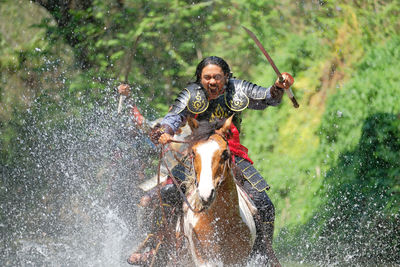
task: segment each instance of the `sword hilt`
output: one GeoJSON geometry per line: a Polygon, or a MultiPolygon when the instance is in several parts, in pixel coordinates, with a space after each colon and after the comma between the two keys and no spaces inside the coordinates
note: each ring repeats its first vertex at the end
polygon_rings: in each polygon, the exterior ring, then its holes
{"type": "Polygon", "coordinates": [[[293,104],[293,105],[295,108],[299,108],[299,105],[293,94],[293,93],[290,88],[286,89],[285,90],[285,91],[293,104]]]}
{"type": "MultiPolygon", "coordinates": [[[[293,104],[294,107],[297,108],[299,107],[299,105],[290,87],[286,89],[284,89],[286,93],[290,99],[293,104]]],[[[283,83],[285,80],[285,79],[281,73],[279,73],[278,76],[278,81],[283,84],[283,83]]]]}

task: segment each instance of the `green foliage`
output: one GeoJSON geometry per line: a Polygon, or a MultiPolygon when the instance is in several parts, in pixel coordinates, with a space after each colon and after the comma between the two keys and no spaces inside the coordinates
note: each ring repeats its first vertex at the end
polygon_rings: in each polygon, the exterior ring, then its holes
{"type": "MultiPolygon", "coordinates": [[[[399,206],[398,192],[399,182],[399,167],[394,155],[399,155],[398,145],[398,107],[399,81],[396,74],[398,67],[398,28],[392,30],[393,38],[382,45],[379,35],[369,36],[361,25],[356,26],[353,20],[336,19],[331,15],[324,19],[318,14],[318,22],[327,24],[323,30],[309,28],[303,38],[295,36],[281,50],[287,49],[277,61],[278,67],[286,64],[280,61],[285,58],[294,73],[296,81],[294,87],[297,97],[302,96],[297,90],[308,84],[304,96],[310,95],[310,89],[316,88],[317,92],[325,87],[324,81],[314,79],[322,74],[319,62],[329,60],[330,50],[337,47],[328,40],[337,37],[336,45],[341,45],[341,59],[353,64],[348,70],[352,77],[344,83],[333,84],[328,95],[325,112],[320,123],[313,123],[320,112],[303,104],[297,112],[289,112],[285,109],[246,114],[243,127],[246,133],[244,141],[249,147],[251,156],[272,187],[269,194],[278,210],[276,227],[280,230],[276,243],[281,253],[301,260],[305,259],[323,264],[331,262],[346,262],[346,255],[355,255],[351,262],[373,262],[398,261],[399,250],[397,237],[399,206]],[[337,30],[347,28],[348,22],[352,22],[353,31],[364,30],[358,37],[354,36],[344,49],[344,33],[337,30]],[[367,52],[362,61],[352,60],[360,57],[359,50],[367,52]],[[373,46],[360,46],[365,38],[373,38],[368,40],[373,46]],[[381,130],[375,133],[365,130],[372,125],[381,130]],[[307,125],[312,131],[305,131],[302,125],[307,125]],[[287,138],[294,138],[294,142],[286,142],[287,138]],[[355,54],[348,46],[358,49],[355,54]],[[377,123],[376,118],[380,118],[383,122],[377,123]],[[285,133],[287,128],[290,132],[288,137],[285,133]]],[[[348,14],[356,15],[360,24],[368,20],[363,13],[348,4],[345,8],[348,14]]],[[[378,27],[383,27],[390,19],[386,17],[378,27]]]]}
{"type": "Polygon", "coordinates": [[[362,133],[359,144],[352,150],[341,154],[337,164],[328,171],[324,183],[324,190],[321,190],[319,196],[325,199],[324,204],[320,208],[315,210],[312,219],[304,226],[300,228],[294,238],[287,235],[284,239],[292,241],[285,244],[291,246],[292,253],[297,251],[297,255],[312,261],[318,261],[325,262],[327,258],[333,259],[337,262],[346,263],[346,255],[353,255],[352,262],[382,264],[386,262],[398,262],[399,249],[398,240],[400,222],[398,217],[400,199],[398,190],[400,166],[398,159],[400,148],[400,121],[396,115],[385,113],[376,113],[367,118],[362,127],[362,133]],[[318,256],[328,250],[323,259],[318,256]],[[311,247],[308,251],[304,252],[304,246],[311,247]]]}
{"type": "Polygon", "coordinates": [[[371,49],[362,62],[358,64],[352,79],[334,95],[329,98],[320,128],[321,138],[317,161],[322,161],[329,167],[317,195],[323,200],[318,209],[314,209],[309,221],[303,226],[295,227],[296,231],[290,232],[282,231],[282,236],[286,241],[291,239],[290,235],[299,237],[284,245],[291,246],[292,254],[296,246],[298,255],[311,261],[321,260],[318,256],[328,248],[329,252],[326,257],[342,262],[346,262],[345,255],[354,255],[353,261],[381,263],[387,261],[398,261],[399,250],[398,241],[400,195],[398,193],[400,181],[400,168],[398,157],[400,150],[400,138],[399,101],[396,95],[400,94],[398,78],[395,74],[400,65],[395,58],[398,52],[399,38],[395,37],[384,45],[371,49]],[[303,246],[313,247],[305,255],[303,246]],[[298,243],[298,238],[303,241],[298,243]]]}
{"type": "Polygon", "coordinates": [[[400,81],[396,74],[399,64],[396,59],[399,55],[398,46],[400,42],[399,37],[395,37],[386,43],[383,47],[370,49],[369,53],[361,63],[355,68],[359,71],[353,74],[353,78],[347,83],[345,88],[341,88],[338,93],[334,95],[328,100],[324,118],[322,121],[320,130],[322,134],[321,142],[323,150],[321,153],[327,153],[331,160],[335,160],[337,154],[357,144],[361,133],[361,126],[360,122],[364,120],[372,114],[383,112],[394,114],[400,112],[398,98],[396,97],[400,92],[398,85],[400,81]]]}

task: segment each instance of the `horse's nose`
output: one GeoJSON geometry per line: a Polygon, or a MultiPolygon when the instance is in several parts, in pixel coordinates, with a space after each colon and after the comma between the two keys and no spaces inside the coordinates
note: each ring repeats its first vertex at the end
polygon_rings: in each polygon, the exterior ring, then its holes
{"type": "Polygon", "coordinates": [[[215,189],[212,189],[207,199],[202,198],[202,202],[204,203],[201,203],[205,206],[210,206],[213,201],[215,197],[215,189]]]}

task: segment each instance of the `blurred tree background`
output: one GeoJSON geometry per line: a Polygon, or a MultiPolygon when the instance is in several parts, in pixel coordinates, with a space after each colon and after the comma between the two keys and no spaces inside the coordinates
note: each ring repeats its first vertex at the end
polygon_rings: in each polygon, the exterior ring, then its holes
{"type": "MultiPolygon", "coordinates": [[[[217,55],[227,60],[236,77],[267,86],[276,79],[273,70],[241,26],[246,26],[255,32],[281,71],[292,73],[295,79],[293,90],[300,104],[300,109],[294,109],[285,96],[282,106],[261,111],[244,112],[242,138],[258,168],[271,186],[269,193],[277,209],[275,244],[280,257],[299,262],[312,262],[322,265],[336,264],[400,264],[400,96],[400,79],[397,72],[400,68],[400,2],[387,0],[339,1],[212,0],[208,1],[166,0],[0,0],[0,154],[2,178],[0,188],[2,202],[6,203],[11,193],[20,194],[20,185],[25,183],[23,174],[18,182],[9,182],[5,174],[21,164],[29,164],[29,147],[35,144],[36,137],[28,128],[36,125],[37,136],[48,127],[64,128],[69,117],[82,118],[81,108],[92,110],[116,104],[116,87],[123,80],[133,85],[135,97],[142,99],[138,104],[148,118],[163,116],[179,91],[193,78],[196,65],[204,56],[217,55]]],[[[47,190],[47,185],[39,185],[41,191],[47,190]]],[[[6,221],[4,212],[0,220],[6,221]]]]}

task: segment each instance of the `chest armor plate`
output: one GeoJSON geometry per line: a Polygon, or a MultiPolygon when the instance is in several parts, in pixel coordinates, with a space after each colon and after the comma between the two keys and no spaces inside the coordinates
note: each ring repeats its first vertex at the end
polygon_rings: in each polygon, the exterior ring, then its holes
{"type": "Polygon", "coordinates": [[[194,114],[200,114],[204,112],[210,115],[210,119],[221,118],[226,118],[233,114],[233,113],[240,112],[247,108],[249,103],[249,99],[243,91],[242,86],[243,81],[240,83],[234,83],[230,80],[224,94],[215,99],[208,102],[206,94],[204,90],[201,86],[191,86],[187,88],[189,95],[189,99],[187,107],[190,112],[194,114]]]}
{"type": "Polygon", "coordinates": [[[188,110],[192,113],[195,114],[199,114],[207,110],[208,106],[209,106],[209,102],[207,99],[205,92],[202,88],[203,87],[196,85],[198,86],[192,86],[184,89],[188,91],[189,95],[189,100],[187,106],[188,110]]]}
{"type": "Polygon", "coordinates": [[[207,120],[211,122],[215,121],[215,120],[227,118],[233,114],[234,113],[225,103],[225,98],[223,94],[216,99],[209,101],[209,106],[207,110],[206,111],[199,114],[198,115],[197,119],[202,120],[207,120]]]}
{"type": "Polygon", "coordinates": [[[243,89],[243,85],[244,81],[243,80],[238,84],[233,82],[232,78],[228,83],[228,87],[227,90],[225,94],[225,102],[226,104],[229,108],[230,109],[235,112],[240,112],[247,108],[249,104],[249,100],[248,96],[244,93],[243,89]]]}

